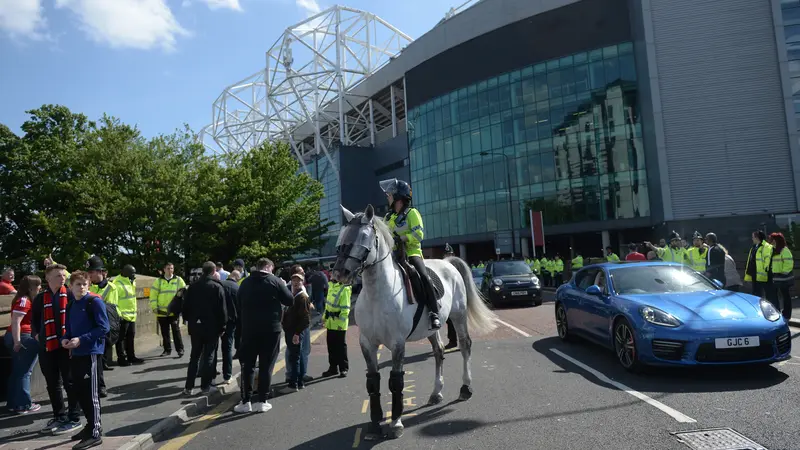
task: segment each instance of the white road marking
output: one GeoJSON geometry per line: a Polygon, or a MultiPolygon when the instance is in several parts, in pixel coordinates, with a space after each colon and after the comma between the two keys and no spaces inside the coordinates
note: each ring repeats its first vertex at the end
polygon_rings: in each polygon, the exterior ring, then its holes
{"type": "Polygon", "coordinates": [[[525,337],[531,337],[531,335],[524,331],[496,317],[495,321],[507,327],[521,335],[525,337]]]}
{"type": "Polygon", "coordinates": [[[612,380],[600,372],[577,360],[569,356],[557,349],[549,349],[554,353],[591,374],[601,381],[612,386],[637,398],[666,413],[677,421],[683,423],[696,423],[696,420],[662,403],[619,382],[612,380]]]}

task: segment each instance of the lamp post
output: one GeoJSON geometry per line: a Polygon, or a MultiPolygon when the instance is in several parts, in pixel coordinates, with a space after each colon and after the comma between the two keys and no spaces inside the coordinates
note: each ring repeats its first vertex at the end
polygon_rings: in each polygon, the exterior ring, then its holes
{"type": "Polygon", "coordinates": [[[513,226],[513,213],[512,198],[510,176],[510,172],[509,165],[510,163],[508,155],[503,153],[491,152],[484,151],[479,153],[481,157],[491,155],[499,155],[504,157],[506,163],[505,168],[508,193],[508,210],[510,222],[510,228],[512,240],[512,257],[515,255],[516,251],[515,234],[513,226]]]}

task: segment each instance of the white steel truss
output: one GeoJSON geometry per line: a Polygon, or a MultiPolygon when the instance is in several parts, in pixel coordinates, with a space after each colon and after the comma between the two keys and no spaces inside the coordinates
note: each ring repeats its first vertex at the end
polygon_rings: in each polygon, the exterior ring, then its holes
{"type": "Polygon", "coordinates": [[[302,166],[314,155],[324,154],[330,159],[330,150],[337,145],[350,145],[374,135],[377,130],[373,101],[350,94],[350,90],[365,78],[373,74],[411,42],[411,38],[374,14],[342,6],[334,6],[286,29],[283,34],[267,52],[265,68],[225,89],[212,105],[212,122],[201,130],[199,137],[208,150],[214,153],[244,152],[264,142],[288,142],[302,166]]]}

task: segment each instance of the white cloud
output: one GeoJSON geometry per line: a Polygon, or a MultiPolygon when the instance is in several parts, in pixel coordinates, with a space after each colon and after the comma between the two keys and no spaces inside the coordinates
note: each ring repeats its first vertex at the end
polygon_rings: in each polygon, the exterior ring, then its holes
{"type": "Polygon", "coordinates": [[[43,30],[46,26],[46,22],[43,16],[43,9],[41,4],[41,0],[0,0],[0,30],[4,31],[13,37],[24,37],[37,40],[44,39],[46,35],[43,30]]]}
{"type": "Polygon", "coordinates": [[[126,48],[143,49],[160,48],[167,51],[174,50],[177,38],[191,34],[179,24],[164,0],[56,0],[56,8],[68,8],[79,17],[83,31],[92,39],[115,48],[126,48]]]}
{"type": "Polygon", "coordinates": [[[308,17],[312,16],[319,13],[322,9],[316,0],[295,0],[296,5],[305,12],[308,17]]]}
{"type": "Polygon", "coordinates": [[[184,7],[188,7],[192,5],[193,1],[203,3],[207,5],[209,9],[213,10],[222,9],[229,9],[237,11],[242,11],[240,0],[183,0],[182,5],[184,7]]]}

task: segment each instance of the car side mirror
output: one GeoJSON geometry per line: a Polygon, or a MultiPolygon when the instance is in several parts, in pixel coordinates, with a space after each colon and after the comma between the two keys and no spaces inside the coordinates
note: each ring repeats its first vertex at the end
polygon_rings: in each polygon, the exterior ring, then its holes
{"type": "Polygon", "coordinates": [[[591,285],[586,289],[586,293],[590,295],[597,296],[599,297],[603,295],[603,292],[601,288],[597,285],[591,285]]]}
{"type": "Polygon", "coordinates": [[[719,289],[721,290],[724,289],[724,284],[719,280],[716,279],[712,280],[714,285],[719,289]]]}

